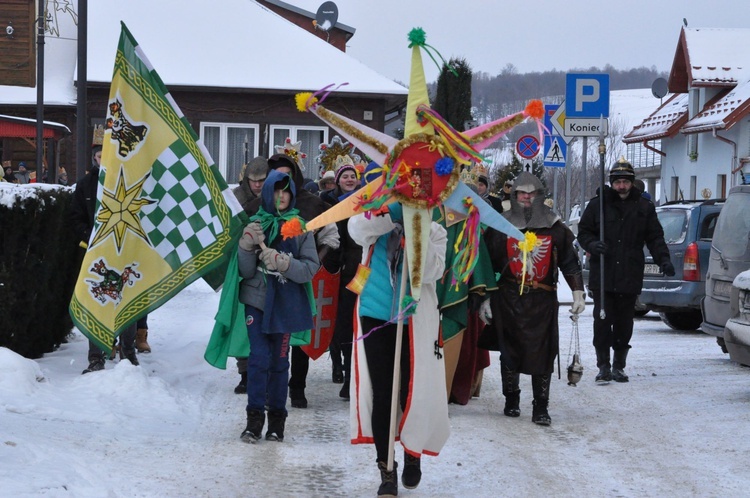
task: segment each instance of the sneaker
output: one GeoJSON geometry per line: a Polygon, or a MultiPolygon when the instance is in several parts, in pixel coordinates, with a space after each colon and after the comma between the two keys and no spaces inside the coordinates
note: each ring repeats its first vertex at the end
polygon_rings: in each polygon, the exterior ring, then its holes
{"type": "Polygon", "coordinates": [[[84,370],[83,369],[82,374],[86,374],[91,372],[105,370],[105,361],[102,357],[101,359],[96,359],[90,362],[89,366],[84,370]]]}
{"type": "Polygon", "coordinates": [[[414,489],[419,485],[421,478],[421,459],[404,452],[404,464],[401,479],[403,486],[408,489],[414,489]]]}

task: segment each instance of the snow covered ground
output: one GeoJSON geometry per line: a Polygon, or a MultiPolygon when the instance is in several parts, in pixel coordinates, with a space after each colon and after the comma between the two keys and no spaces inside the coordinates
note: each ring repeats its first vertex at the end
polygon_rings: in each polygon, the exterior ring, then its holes
{"type": "MultiPolygon", "coordinates": [[[[305,410],[290,408],[285,442],[248,445],[238,439],[245,423],[245,398],[231,392],[239,379],[232,363],[226,372],[212,368],[202,358],[219,296],[200,280],[149,317],[151,353],[139,355],[141,367],[108,361],[106,371],[85,375],[87,343],[80,334],[57,351],[33,362],[0,347],[0,497],[94,497],[375,496],[379,481],[373,447],[348,444],[348,403],[338,397],[339,386],[330,382],[330,363],[326,356],[311,364],[307,393],[311,405],[305,410]]],[[[515,419],[504,417],[497,354],[485,374],[481,396],[465,406],[450,405],[452,435],[438,458],[423,458],[423,479],[417,490],[400,489],[400,496],[426,497],[491,496],[745,496],[750,488],[749,451],[750,370],[729,361],[708,334],[671,332],[653,313],[637,321],[628,368],[631,383],[596,386],[590,304],[579,325],[585,370],[578,387],[567,387],[565,377],[553,380],[550,411],[553,426],[545,428],[531,424],[531,389],[529,377],[522,376],[522,417],[515,419]]],[[[562,365],[566,368],[571,327],[566,305],[560,308],[562,365]]],[[[564,300],[570,290],[560,291],[564,300]]]]}

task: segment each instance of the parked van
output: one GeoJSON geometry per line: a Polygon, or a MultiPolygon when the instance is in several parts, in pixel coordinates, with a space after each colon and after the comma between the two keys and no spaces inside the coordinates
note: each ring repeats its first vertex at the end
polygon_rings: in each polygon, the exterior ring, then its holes
{"type": "Polygon", "coordinates": [[[723,337],[725,325],[732,314],[730,307],[730,298],[733,282],[736,276],[743,271],[750,269],[750,185],[740,185],[731,189],[719,216],[713,236],[706,280],[706,295],[701,304],[703,320],[701,328],[704,332],[717,337],[717,342],[724,352],[728,352],[723,337]]]}

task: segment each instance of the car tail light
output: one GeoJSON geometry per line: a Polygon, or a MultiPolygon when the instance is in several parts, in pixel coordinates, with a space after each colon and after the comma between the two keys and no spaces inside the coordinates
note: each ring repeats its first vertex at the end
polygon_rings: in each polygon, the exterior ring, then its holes
{"type": "Polygon", "coordinates": [[[685,252],[683,268],[683,280],[688,281],[700,281],[701,277],[699,264],[698,249],[697,243],[693,242],[688,245],[685,252]]]}

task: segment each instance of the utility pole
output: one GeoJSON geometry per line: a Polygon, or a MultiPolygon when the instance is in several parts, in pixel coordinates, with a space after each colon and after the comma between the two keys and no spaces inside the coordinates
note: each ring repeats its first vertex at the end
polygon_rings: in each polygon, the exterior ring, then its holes
{"type": "Polygon", "coordinates": [[[83,177],[86,173],[90,159],[90,139],[87,146],[88,126],[87,103],[87,0],[78,0],[78,19],[77,36],[78,40],[77,49],[77,63],[78,67],[77,76],[77,101],[76,110],[77,114],[76,125],[76,170],[74,174],[76,181],[83,177]]]}
{"type": "Polygon", "coordinates": [[[43,170],[44,132],[44,56],[45,34],[45,23],[44,0],[38,0],[37,33],[37,69],[36,73],[37,99],[36,145],[36,181],[41,182],[43,170]]]}

